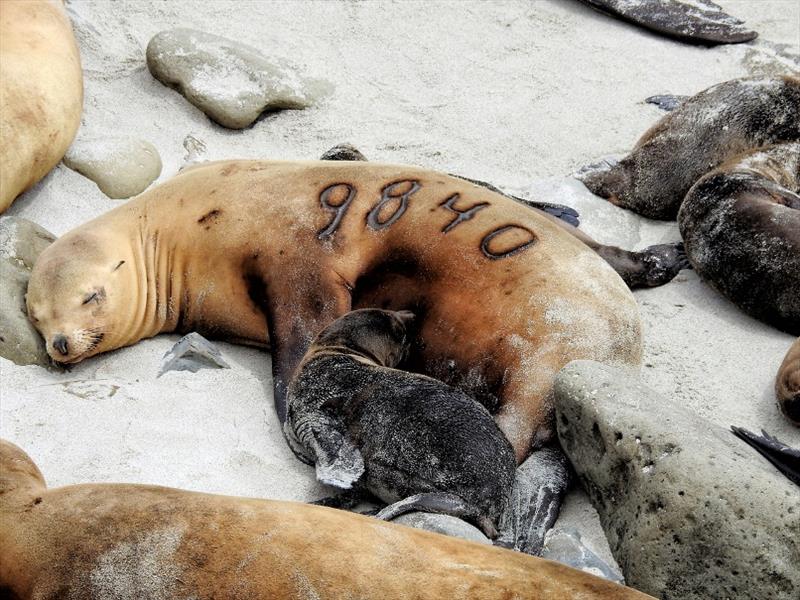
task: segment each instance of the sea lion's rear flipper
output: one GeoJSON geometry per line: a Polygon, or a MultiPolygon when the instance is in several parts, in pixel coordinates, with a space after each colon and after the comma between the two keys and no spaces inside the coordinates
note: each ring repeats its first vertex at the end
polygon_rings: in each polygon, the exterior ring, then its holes
{"type": "Polygon", "coordinates": [[[724,12],[720,6],[709,0],[693,0],[689,1],[671,0],[639,0],[635,2],[624,0],[580,0],[584,3],[599,11],[684,42],[708,44],[723,44],[747,42],[757,37],[757,33],[746,28],[742,21],[724,12]]]}
{"type": "Polygon", "coordinates": [[[569,482],[569,463],[563,452],[558,447],[548,447],[534,452],[517,469],[507,509],[502,516],[500,522],[500,534],[495,544],[537,556],[540,555],[547,531],[552,528],[558,516],[561,503],[569,482]]]}
{"type": "Polygon", "coordinates": [[[334,508],[342,510],[351,510],[370,496],[360,489],[350,489],[333,496],[328,496],[308,503],[313,505],[334,508]]]}
{"type": "Polygon", "coordinates": [[[792,448],[766,433],[763,429],[761,437],[747,430],[735,426],[731,426],[733,433],[756,450],[790,480],[800,487],[800,450],[792,448]]]}
{"type": "Polygon", "coordinates": [[[579,213],[574,209],[565,205],[547,202],[536,201],[512,195],[505,192],[490,183],[456,174],[449,173],[450,176],[467,181],[501,195],[510,198],[527,206],[544,212],[575,227],[579,227],[579,213]]]}
{"type": "Polygon", "coordinates": [[[646,103],[654,104],[661,109],[668,112],[674,110],[689,98],[689,96],[679,95],[664,94],[658,95],[651,96],[645,99],[646,103]]]}
{"type": "Polygon", "coordinates": [[[459,496],[451,493],[441,492],[427,492],[413,495],[394,503],[379,511],[376,517],[380,519],[389,521],[403,514],[414,511],[420,511],[457,517],[473,523],[479,527],[488,538],[493,539],[497,536],[497,531],[492,521],[475,506],[468,503],[459,496]]]}

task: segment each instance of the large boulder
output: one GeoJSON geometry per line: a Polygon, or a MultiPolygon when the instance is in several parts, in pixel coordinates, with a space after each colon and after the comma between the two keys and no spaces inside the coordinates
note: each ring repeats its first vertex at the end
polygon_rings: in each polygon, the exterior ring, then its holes
{"type": "Polygon", "coordinates": [[[253,47],[223,37],[197,30],[180,28],[160,32],[149,42],[146,52],[147,65],[152,75],[162,83],[178,90],[190,102],[222,126],[238,129],[252,125],[263,111],[306,108],[330,92],[333,87],[326,81],[301,77],[285,60],[266,56],[253,47]]]}
{"type": "Polygon", "coordinates": [[[800,595],[800,489],[737,437],[663,397],[621,371],[590,361],[575,361],[563,369],[556,379],[555,394],[558,434],[563,447],[600,516],[611,549],[629,585],[663,599],[756,598],[796,600],[800,595]]]}

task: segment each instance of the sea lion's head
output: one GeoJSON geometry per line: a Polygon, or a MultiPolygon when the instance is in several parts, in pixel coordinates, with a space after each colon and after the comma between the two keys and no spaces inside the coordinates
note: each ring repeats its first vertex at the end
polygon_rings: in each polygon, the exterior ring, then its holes
{"type": "Polygon", "coordinates": [[[348,313],[339,318],[323,330],[317,337],[314,343],[315,348],[344,348],[387,367],[396,367],[408,354],[411,342],[409,327],[415,315],[409,311],[393,311],[377,309],[360,309],[348,313]]]}
{"type": "Polygon", "coordinates": [[[14,444],[0,438],[0,505],[15,491],[37,491],[44,490],[46,486],[44,478],[38,468],[29,456],[20,448],[14,444]]]}
{"type": "Polygon", "coordinates": [[[48,354],[58,363],[74,363],[117,346],[111,344],[118,341],[121,328],[115,327],[120,315],[127,315],[136,303],[136,287],[131,288],[131,279],[134,267],[131,253],[120,244],[107,243],[93,235],[77,232],[70,232],[49,246],[39,257],[31,273],[26,298],[28,318],[44,338],[48,354]]]}

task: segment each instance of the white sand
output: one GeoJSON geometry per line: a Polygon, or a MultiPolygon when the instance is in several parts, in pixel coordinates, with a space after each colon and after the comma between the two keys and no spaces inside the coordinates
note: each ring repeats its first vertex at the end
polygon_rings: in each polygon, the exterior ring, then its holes
{"type": "MultiPolygon", "coordinates": [[[[208,148],[196,158],[314,159],[337,142],[351,141],[374,161],[420,164],[485,180],[519,193],[534,190],[541,199],[572,204],[582,212],[583,228],[600,239],[637,247],[679,238],[675,224],[650,222],[590,196],[581,185],[563,178],[575,168],[609,154],[623,154],[662,113],[642,100],[658,93],[692,94],[717,82],[771,67],[776,43],[797,55],[800,47],[800,4],[793,0],[719,0],[720,5],[762,34],[755,44],[706,48],[673,42],[595,12],[572,0],[413,2],[207,2],[139,0],[127,2],[68,2],[82,54],[86,95],[81,136],[131,135],[153,142],[163,159],[162,182],[176,173],[187,154],[182,141],[191,134],[208,148]],[[298,63],[304,75],[328,78],[337,85],[332,97],[319,107],[270,115],[249,130],[229,131],[212,123],[180,95],[154,80],[145,67],[144,52],[148,39],[161,30],[181,25],[227,36],[298,63]]],[[[90,481],[147,482],[227,494],[305,500],[323,495],[309,468],[297,462],[283,443],[272,407],[269,355],[254,349],[219,344],[232,370],[170,373],[156,380],[160,360],[178,336],[164,336],[85,362],[62,376],[0,360],[0,434],[25,448],[38,463],[51,486],[90,481]]],[[[798,447],[800,431],[789,426],[778,413],[772,396],[773,375],[793,338],[747,317],[687,271],[661,289],[637,292],[645,328],[645,382],[717,424],[762,428],[798,447]]],[[[60,165],[43,182],[16,201],[8,213],[26,217],[59,234],[117,205],[82,176],[60,165]]],[[[570,494],[560,521],[579,528],[590,545],[608,555],[597,517],[582,492],[570,494]]]]}

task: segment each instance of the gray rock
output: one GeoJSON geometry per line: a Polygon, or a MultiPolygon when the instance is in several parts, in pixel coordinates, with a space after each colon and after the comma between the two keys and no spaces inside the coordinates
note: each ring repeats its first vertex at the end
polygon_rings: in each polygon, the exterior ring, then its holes
{"type": "Polygon", "coordinates": [[[146,55],[148,67],[152,75],[162,83],[178,90],[188,101],[207,114],[211,119],[228,128],[239,129],[249,126],[266,110],[305,108],[331,91],[333,85],[322,80],[301,78],[282,60],[265,56],[255,48],[215,35],[196,30],[179,28],[161,32],[152,38],[147,47],[146,55]]]}
{"type": "Polygon", "coordinates": [[[95,182],[103,193],[114,199],[126,199],[143,192],[161,173],[162,165],[158,150],[148,142],[130,137],[118,136],[80,139],[71,146],[64,157],[65,165],[95,182]]]}
{"type": "Polygon", "coordinates": [[[612,551],[629,585],[663,599],[754,598],[796,600],[800,593],[800,494],[795,486],[755,452],[728,432],[662,397],[620,371],[591,361],[575,361],[563,369],[556,378],[555,395],[558,433],[562,445],[599,514],[612,551]]]}
{"type": "Polygon", "coordinates": [[[220,351],[210,342],[198,333],[192,332],[181,338],[165,355],[162,360],[162,365],[158,377],[169,371],[187,371],[196,372],[203,368],[231,368],[223,358],[220,351]]]}
{"type": "Polygon", "coordinates": [[[555,561],[623,585],[626,585],[623,576],[614,568],[603,560],[583,543],[580,534],[575,530],[571,528],[558,529],[554,528],[547,533],[540,557],[555,561]]]}
{"type": "Polygon", "coordinates": [[[0,356],[12,361],[19,365],[35,364],[47,367],[52,366],[42,338],[27,318],[25,303],[25,295],[31,270],[39,254],[51,243],[55,240],[54,236],[36,224],[26,219],[12,216],[0,217],[0,299],[0,356]]]}
{"type": "Polygon", "coordinates": [[[492,543],[479,529],[457,517],[446,515],[422,512],[409,512],[392,519],[392,523],[401,524],[407,526],[477,542],[491,545],[492,543]]]}

